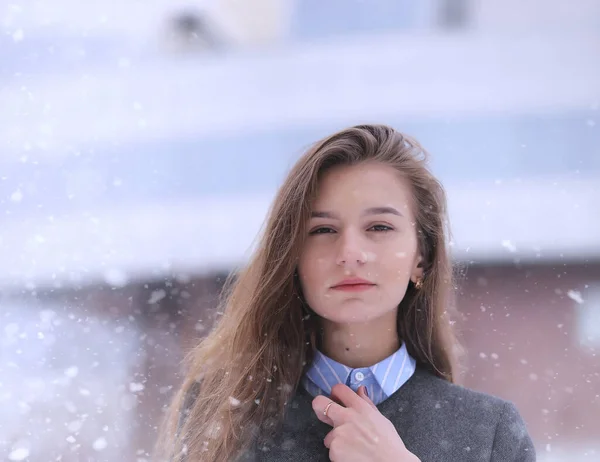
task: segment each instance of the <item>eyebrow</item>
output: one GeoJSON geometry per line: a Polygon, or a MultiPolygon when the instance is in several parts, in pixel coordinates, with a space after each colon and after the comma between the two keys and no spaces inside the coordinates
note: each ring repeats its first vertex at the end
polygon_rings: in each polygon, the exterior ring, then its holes
{"type": "MultiPolygon", "coordinates": [[[[362,213],[363,216],[373,215],[377,215],[390,214],[402,217],[403,216],[396,208],[388,206],[381,206],[377,207],[373,207],[365,209],[362,213]]],[[[314,211],[310,214],[312,218],[323,218],[336,219],[337,217],[334,213],[326,211],[314,211]]]]}

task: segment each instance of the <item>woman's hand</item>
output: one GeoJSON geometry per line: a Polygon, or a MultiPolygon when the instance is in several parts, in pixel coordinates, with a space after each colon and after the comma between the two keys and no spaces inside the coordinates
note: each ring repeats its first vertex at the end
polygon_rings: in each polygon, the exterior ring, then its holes
{"type": "Polygon", "coordinates": [[[420,459],[408,451],[392,423],[382,415],[367,395],[365,386],[361,387],[358,394],[344,384],[337,384],[332,388],[331,399],[321,395],[315,397],[312,403],[313,409],[319,420],[334,427],[327,435],[324,441],[325,446],[329,449],[330,460],[339,462],[366,461],[389,462],[416,462],[420,459]]]}

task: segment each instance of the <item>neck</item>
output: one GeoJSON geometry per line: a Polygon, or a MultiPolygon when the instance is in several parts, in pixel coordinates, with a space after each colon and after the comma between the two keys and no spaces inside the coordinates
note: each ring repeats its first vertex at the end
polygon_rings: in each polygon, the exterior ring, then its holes
{"type": "Polygon", "coordinates": [[[369,367],[385,359],[399,349],[400,343],[396,323],[396,312],[365,323],[337,324],[325,319],[320,320],[323,331],[323,335],[320,347],[321,352],[336,361],[351,368],[369,367]]]}

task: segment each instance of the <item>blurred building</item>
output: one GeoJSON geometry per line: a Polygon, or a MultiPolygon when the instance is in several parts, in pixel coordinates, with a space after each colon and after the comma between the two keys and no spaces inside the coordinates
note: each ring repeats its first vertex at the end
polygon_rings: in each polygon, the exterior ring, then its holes
{"type": "Polygon", "coordinates": [[[418,138],[432,154],[432,168],[448,188],[455,260],[466,270],[461,285],[462,338],[469,351],[463,384],[515,401],[527,421],[543,461],[595,460],[599,457],[600,369],[597,353],[600,342],[600,115],[600,1],[582,0],[576,8],[560,1],[339,0],[170,2],[85,4],[61,0],[60,5],[29,1],[0,7],[0,276],[2,307],[0,382],[0,452],[18,460],[44,461],[61,455],[63,460],[147,460],[160,411],[178,380],[180,355],[209,329],[215,317],[216,298],[226,273],[245,262],[274,193],[289,168],[309,143],[347,125],[365,122],[385,122],[418,138]]]}

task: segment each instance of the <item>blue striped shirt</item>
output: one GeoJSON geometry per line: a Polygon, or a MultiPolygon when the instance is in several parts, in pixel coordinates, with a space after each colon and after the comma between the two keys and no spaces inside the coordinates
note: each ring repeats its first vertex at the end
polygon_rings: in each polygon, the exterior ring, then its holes
{"type": "Polygon", "coordinates": [[[302,378],[302,385],[313,397],[320,394],[329,395],[334,384],[344,383],[356,392],[361,385],[365,385],[369,396],[375,404],[379,404],[398,390],[414,373],[416,366],[416,361],[409,355],[404,344],[390,356],[370,367],[352,369],[328,357],[319,351],[316,351],[313,363],[302,378]]]}

